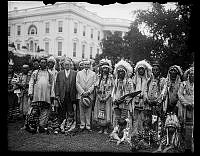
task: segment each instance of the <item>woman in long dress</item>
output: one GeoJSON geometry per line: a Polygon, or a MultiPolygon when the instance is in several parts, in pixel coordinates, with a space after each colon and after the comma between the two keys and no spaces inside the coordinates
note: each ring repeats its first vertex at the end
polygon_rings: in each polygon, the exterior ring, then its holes
{"type": "Polygon", "coordinates": [[[99,133],[103,133],[107,134],[108,127],[112,120],[112,101],[111,94],[113,86],[113,77],[111,73],[110,74],[111,64],[110,60],[104,59],[100,61],[101,65],[100,68],[102,68],[102,73],[98,76],[96,84],[96,95],[97,95],[96,99],[96,103],[94,109],[94,118],[100,126],[100,130],[99,133]]]}

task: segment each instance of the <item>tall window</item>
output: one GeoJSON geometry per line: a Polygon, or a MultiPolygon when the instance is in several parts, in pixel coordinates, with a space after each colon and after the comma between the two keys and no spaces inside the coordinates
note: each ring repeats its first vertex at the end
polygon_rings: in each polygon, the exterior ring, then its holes
{"type": "Polygon", "coordinates": [[[27,43],[26,46],[29,51],[29,43],[27,43]]]}
{"type": "Polygon", "coordinates": [[[93,38],[93,31],[95,30],[91,29],[91,38],[93,38]]]}
{"type": "Polygon", "coordinates": [[[10,36],[10,29],[11,29],[9,25],[8,27],[8,36],[10,36]]]}
{"type": "Polygon", "coordinates": [[[97,55],[99,55],[99,48],[97,48],[97,55]]]}
{"type": "Polygon", "coordinates": [[[98,31],[98,40],[100,40],[100,31],[98,31]]]}
{"type": "Polygon", "coordinates": [[[46,26],[45,29],[45,33],[49,33],[49,22],[47,22],[45,26],[46,26]]]}
{"type": "Polygon", "coordinates": [[[48,55],[49,51],[49,42],[45,42],[45,51],[48,55]]]}
{"type": "Polygon", "coordinates": [[[85,45],[82,45],[82,58],[86,57],[85,56],[85,45]]]}
{"type": "Polygon", "coordinates": [[[90,48],[90,59],[92,59],[92,50],[93,50],[91,46],[90,48]]]}
{"type": "Polygon", "coordinates": [[[73,46],[73,57],[76,57],[76,43],[74,41],[73,46]]]}
{"type": "Polygon", "coordinates": [[[21,33],[21,26],[17,26],[17,35],[20,35],[21,33]]]}
{"type": "Polygon", "coordinates": [[[74,26],[74,33],[77,33],[78,25],[75,21],[74,26]]]}
{"type": "Polygon", "coordinates": [[[37,43],[35,43],[35,53],[37,50],[37,43]]]}
{"type": "Polygon", "coordinates": [[[33,52],[33,41],[31,39],[30,44],[30,51],[33,52]]]}
{"type": "Polygon", "coordinates": [[[58,56],[61,56],[62,54],[62,42],[58,42],[58,56]]]}
{"type": "Polygon", "coordinates": [[[83,29],[83,36],[87,35],[86,34],[86,26],[84,26],[83,29]]]}
{"type": "Polygon", "coordinates": [[[20,44],[17,44],[17,49],[20,50],[20,44]]]}
{"type": "Polygon", "coordinates": [[[58,23],[58,32],[62,32],[63,31],[62,27],[63,29],[63,23],[64,22],[60,21],[58,23]]]}

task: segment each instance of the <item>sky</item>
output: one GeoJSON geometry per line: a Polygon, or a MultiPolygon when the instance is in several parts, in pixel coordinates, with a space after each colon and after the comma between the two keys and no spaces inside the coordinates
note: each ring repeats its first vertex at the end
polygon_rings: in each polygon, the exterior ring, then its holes
{"type": "MultiPolygon", "coordinates": [[[[92,4],[85,2],[77,2],[77,5],[81,5],[85,7],[88,11],[94,12],[99,16],[103,18],[118,18],[130,20],[134,20],[134,15],[133,17],[132,11],[139,9],[145,9],[145,10],[151,7],[151,2],[132,2],[125,4],[116,3],[107,5],[93,4],[92,4]]],[[[8,3],[8,11],[10,11],[14,9],[14,7],[18,7],[19,11],[21,9],[31,8],[34,7],[45,6],[42,1],[12,1],[12,5],[8,3]]],[[[166,4],[167,8],[174,8],[174,3],[168,3],[166,4]]]]}

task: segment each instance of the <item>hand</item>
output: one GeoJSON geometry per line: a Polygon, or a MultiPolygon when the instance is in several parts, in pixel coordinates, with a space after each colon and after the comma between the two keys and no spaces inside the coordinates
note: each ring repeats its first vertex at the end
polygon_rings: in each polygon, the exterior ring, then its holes
{"type": "Polygon", "coordinates": [[[29,94],[29,97],[32,102],[33,99],[33,94],[29,94]]]}
{"type": "Polygon", "coordinates": [[[82,96],[88,96],[88,91],[84,92],[83,91],[82,96]]]}

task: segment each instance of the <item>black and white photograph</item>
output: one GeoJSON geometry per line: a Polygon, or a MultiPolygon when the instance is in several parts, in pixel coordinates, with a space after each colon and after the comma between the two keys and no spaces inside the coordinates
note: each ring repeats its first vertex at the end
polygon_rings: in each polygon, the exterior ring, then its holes
{"type": "Polygon", "coordinates": [[[194,39],[191,31],[192,27],[193,9],[194,4],[173,2],[160,3],[156,2],[131,2],[123,3],[117,2],[105,4],[86,2],[58,2],[46,4],[42,1],[8,1],[8,98],[6,119],[7,125],[7,135],[8,151],[45,152],[97,152],[120,153],[194,153],[194,53],[200,49],[192,43],[194,39]]]}

